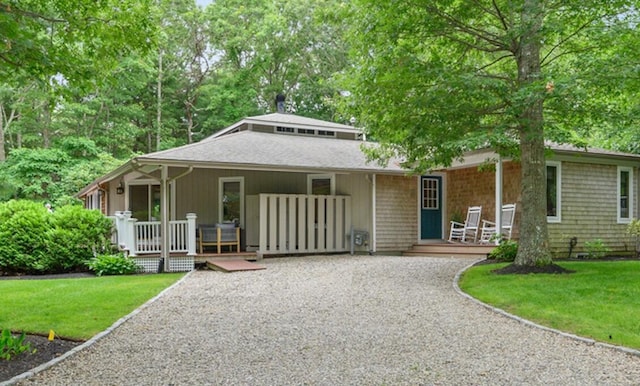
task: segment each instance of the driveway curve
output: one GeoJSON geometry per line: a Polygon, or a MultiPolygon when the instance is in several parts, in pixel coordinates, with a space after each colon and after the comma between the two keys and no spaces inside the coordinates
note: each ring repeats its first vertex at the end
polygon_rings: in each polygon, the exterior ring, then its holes
{"type": "Polygon", "coordinates": [[[640,383],[640,357],[597,345],[593,345],[524,324],[496,313],[457,293],[452,283],[457,272],[474,261],[462,258],[351,256],[270,258],[263,261],[267,270],[229,274],[198,270],[94,344],[41,372],[18,383],[24,385],[438,385],[620,385],[640,383]]]}

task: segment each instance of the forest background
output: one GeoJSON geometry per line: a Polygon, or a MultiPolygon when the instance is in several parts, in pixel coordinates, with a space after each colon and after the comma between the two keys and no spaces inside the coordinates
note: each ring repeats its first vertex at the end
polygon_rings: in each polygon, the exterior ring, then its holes
{"type": "MultiPolygon", "coordinates": [[[[105,0],[97,3],[80,0],[54,0],[47,2],[0,1],[0,167],[0,201],[21,198],[50,202],[55,206],[73,201],[73,195],[95,178],[134,156],[198,141],[247,116],[274,112],[274,97],[281,93],[287,96],[287,111],[305,116],[358,126],[367,124],[357,120],[358,108],[349,90],[350,75],[361,70],[359,61],[353,59],[353,39],[365,26],[366,15],[346,11],[349,2],[337,0],[217,0],[203,7],[192,0],[105,0]]],[[[577,126],[561,139],[566,142],[634,153],[638,153],[637,103],[638,67],[636,55],[631,60],[613,49],[611,53],[625,60],[624,79],[608,72],[609,80],[599,86],[600,94],[587,110],[615,118],[616,125],[595,119],[588,125],[577,126]]],[[[585,58],[589,46],[583,45],[584,52],[560,57],[556,62],[574,65],[576,56],[585,58]]],[[[640,38],[624,35],[628,40],[613,41],[627,47],[635,47],[640,38]]]]}

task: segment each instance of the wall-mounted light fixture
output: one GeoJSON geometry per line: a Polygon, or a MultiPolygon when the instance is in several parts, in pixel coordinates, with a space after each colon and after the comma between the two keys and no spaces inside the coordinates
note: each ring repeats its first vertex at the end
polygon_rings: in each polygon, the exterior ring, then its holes
{"type": "Polygon", "coordinates": [[[116,189],[116,193],[119,195],[124,194],[124,190],[125,190],[123,185],[122,180],[119,183],[119,184],[116,189]]]}

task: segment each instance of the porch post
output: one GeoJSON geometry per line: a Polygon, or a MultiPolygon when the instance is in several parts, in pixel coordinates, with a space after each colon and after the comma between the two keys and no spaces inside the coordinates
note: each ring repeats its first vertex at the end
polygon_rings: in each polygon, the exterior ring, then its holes
{"type": "Polygon", "coordinates": [[[124,237],[125,243],[125,247],[128,251],[128,255],[132,257],[136,257],[136,244],[137,240],[135,230],[135,224],[138,220],[129,216],[131,216],[130,212],[125,212],[125,233],[124,237]]]}
{"type": "Polygon", "coordinates": [[[118,248],[122,248],[123,242],[123,235],[124,229],[123,222],[125,221],[123,212],[119,211],[116,211],[114,215],[115,219],[115,223],[117,238],[116,242],[118,247],[118,248]]]}
{"type": "Polygon", "coordinates": [[[187,213],[186,217],[187,219],[187,255],[192,256],[196,256],[196,223],[197,215],[194,213],[187,213]]]}
{"type": "Polygon", "coordinates": [[[169,192],[168,185],[168,165],[162,165],[161,170],[160,191],[161,201],[160,205],[161,209],[161,256],[164,260],[164,270],[165,272],[169,271],[170,239],[169,219],[168,196],[169,192]]]}
{"type": "MultiPolygon", "coordinates": [[[[498,159],[496,162],[495,185],[495,212],[496,234],[501,236],[502,230],[502,200],[503,178],[502,158],[498,155],[498,159]]],[[[499,238],[496,238],[495,243],[498,244],[499,242],[499,238]]]]}

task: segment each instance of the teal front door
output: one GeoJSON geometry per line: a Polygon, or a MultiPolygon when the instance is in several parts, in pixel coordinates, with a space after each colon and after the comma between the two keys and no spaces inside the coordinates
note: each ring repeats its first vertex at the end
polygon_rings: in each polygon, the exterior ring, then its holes
{"type": "Polygon", "coordinates": [[[420,232],[422,240],[431,239],[442,239],[442,177],[438,176],[421,176],[421,223],[420,232]]]}

